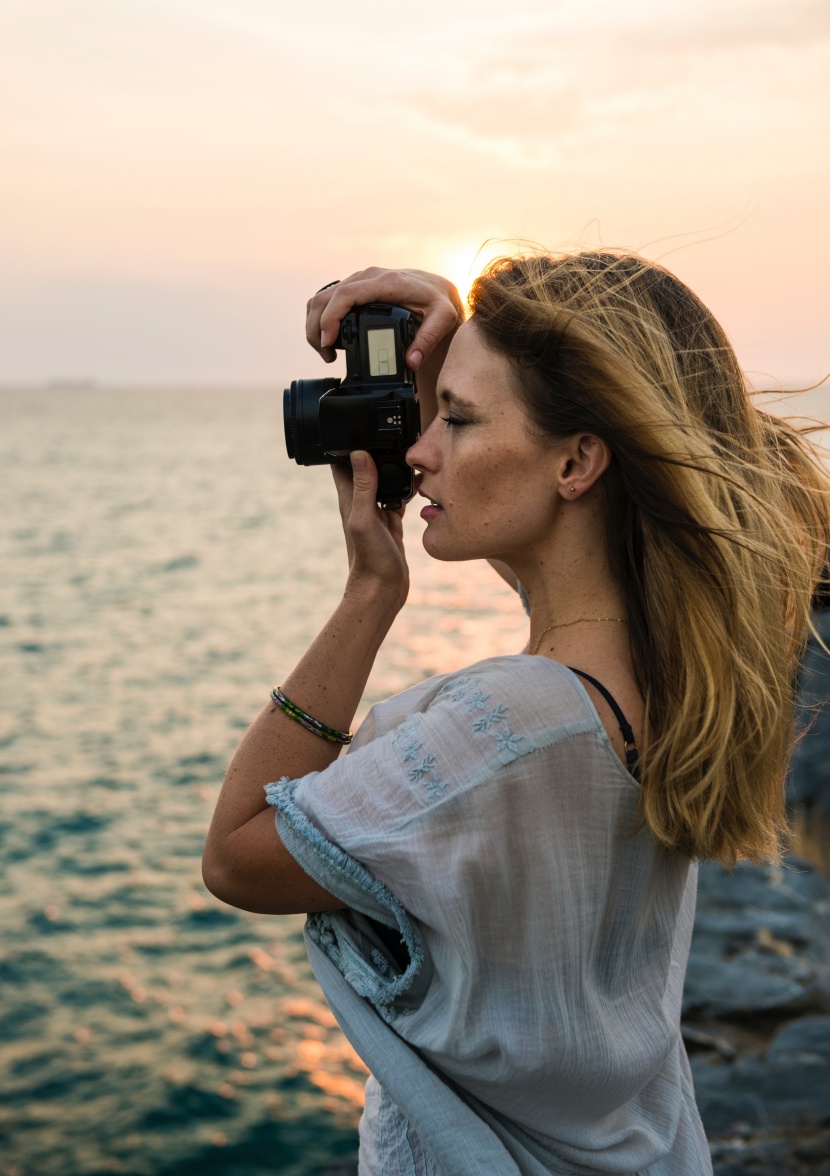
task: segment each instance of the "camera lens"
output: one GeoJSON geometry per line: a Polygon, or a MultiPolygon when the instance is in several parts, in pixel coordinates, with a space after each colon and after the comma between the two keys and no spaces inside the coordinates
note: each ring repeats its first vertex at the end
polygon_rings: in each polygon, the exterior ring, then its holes
{"type": "Polygon", "coordinates": [[[286,449],[289,457],[301,465],[325,464],[329,461],[320,444],[319,408],[321,396],[340,385],[339,379],[333,378],[295,380],[284,392],[283,411],[286,449]]]}

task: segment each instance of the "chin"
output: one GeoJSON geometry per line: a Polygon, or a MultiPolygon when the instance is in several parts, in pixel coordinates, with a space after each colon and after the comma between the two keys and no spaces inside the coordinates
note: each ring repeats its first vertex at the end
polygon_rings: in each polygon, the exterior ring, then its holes
{"type": "Polygon", "coordinates": [[[431,558],[441,561],[452,561],[455,557],[444,550],[444,545],[431,541],[427,530],[422,537],[422,541],[424,549],[431,558]]]}
{"type": "Polygon", "coordinates": [[[424,549],[430,557],[442,562],[462,562],[486,558],[485,554],[462,544],[453,543],[448,537],[440,537],[430,533],[429,526],[423,533],[422,540],[424,549]]]}

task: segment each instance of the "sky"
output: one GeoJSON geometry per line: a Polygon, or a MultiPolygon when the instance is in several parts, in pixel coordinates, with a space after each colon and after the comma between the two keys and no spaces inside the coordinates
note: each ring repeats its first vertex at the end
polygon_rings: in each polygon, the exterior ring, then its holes
{"type": "Polygon", "coordinates": [[[255,0],[0,0],[0,385],[90,377],[102,383],[274,384],[327,371],[303,341],[304,302],[320,285],[369,265],[433,268],[468,286],[476,266],[529,240],[556,249],[602,245],[633,248],[665,262],[703,298],[723,323],[751,377],[760,387],[815,382],[830,371],[830,149],[830,4],[821,0],[425,0],[416,5],[255,0]]]}

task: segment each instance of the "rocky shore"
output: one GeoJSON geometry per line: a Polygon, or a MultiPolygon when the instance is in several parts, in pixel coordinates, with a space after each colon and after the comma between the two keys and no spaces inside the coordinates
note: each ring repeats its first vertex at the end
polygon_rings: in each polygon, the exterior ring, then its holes
{"type": "MultiPolygon", "coordinates": [[[[801,677],[799,724],[804,733],[796,748],[788,786],[796,849],[777,870],[741,864],[732,875],[711,863],[701,868],[696,923],[685,988],[683,1033],[691,1060],[698,1102],[710,1142],[716,1176],[830,1176],[830,884],[826,876],[830,856],[830,659],[811,641],[801,677]]],[[[814,614],[824,641],[830,644],[830,610],[814,614]]]]}

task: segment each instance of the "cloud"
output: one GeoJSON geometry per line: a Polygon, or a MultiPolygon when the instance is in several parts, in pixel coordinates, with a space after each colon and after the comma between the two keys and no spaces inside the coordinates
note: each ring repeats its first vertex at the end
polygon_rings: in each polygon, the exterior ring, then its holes
{"type": "Polygon", "coordinates": [[[369,262],[429,265],[431,257],[492,235],[566,241],[593,217],[610,243],[633,243],[722,222],[757,204],[762,210],[747,227],[701,255],[701,274],[736,272],[730,307],[757,306],[762,285],[775,302],[790,252],[797,258],[787,283],[795,316],[813,324],[825,210],[830,68],[830,4],[823,0],[435,0],[380,11],[366,0],[317,0],[313,7],[254,0],[5,0],[0,14],[6,179],[0,241],[6,321],[19,324],[0,349],[6,371],[37,369],[52,356],[61,369],[175,373],[272,369],[267,291],[252,292],[234,275],[271,273],[275,287],[292,285],[281,271],[293,267],[307,274],[291,294],[297,308],[327,278],[369,262]],[[226,291],[247,313],[239,320],[228,303],[203,294],[201,283],[226,291]],[[768,259],[761,274],[745,267],[762,253],[768,259]],[[93,271],[104,276],[88,289],[84,277],[93,271]],[[39,290],[26,300],[19,283],[39,290]]]}
{"type": "Polygon", "coordinates": [[[416,132],[530,170],[551,168],[600,146],[612,155],[631,156],[632,148],[675,135],[693,142],[717,143],[762,128],[771,140],[791,124],[814,126],[827,110],[827,78],[830,67],[830,6],[807,0],[791,7],[774,0],[723,6],[719,3],[660,7],[660,20],[654,20],[653,4],[561,6],[534,25],[532,38],[523,14],[480,21],[461,57],[448,64],[442,55],[427,80],[408,85],[406,74],[391,104],[416,132]]]}

